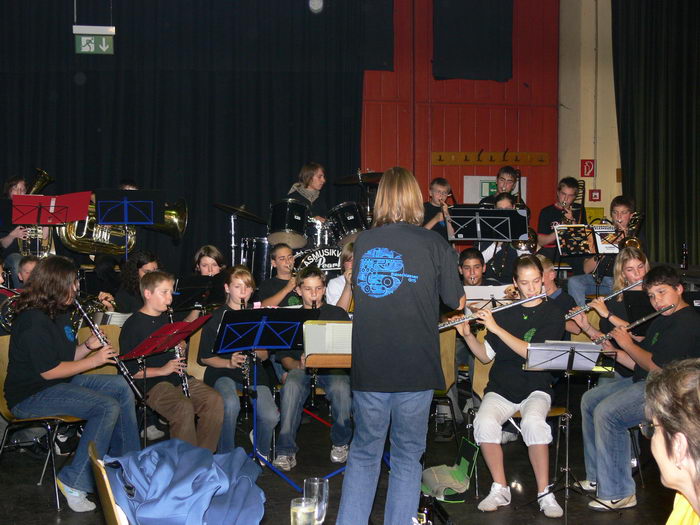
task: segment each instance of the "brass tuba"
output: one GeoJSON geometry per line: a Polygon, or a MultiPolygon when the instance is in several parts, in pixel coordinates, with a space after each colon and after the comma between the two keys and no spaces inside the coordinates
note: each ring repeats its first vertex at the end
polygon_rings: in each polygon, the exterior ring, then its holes
{"type": "Polygon", "coordinates": [[[164,222],[162,223],[144,226],[144,228],[163,233],[168,235],[177,241],[181,240],[187,227],[188,221],[188,208],[185,199],[180,199],[173,203],[165,203],[164,216],[164,222]]]}
{"type": "MultiPolygon", "coordinates": [[[[34,225],[26,227],[27,238],[23,239],[17,238],[19,253],[23,256],[34,255],[40,258],[43,258],[50,254],[53,247],[51,229],[47,238],[43,237],[43,227],[34,225]]],[[[27,193],[32,195],[38,194],[49,184],[55,181],[47,172],[39,168],[35,168],[37,175],[33,185],[27,193]]]]}

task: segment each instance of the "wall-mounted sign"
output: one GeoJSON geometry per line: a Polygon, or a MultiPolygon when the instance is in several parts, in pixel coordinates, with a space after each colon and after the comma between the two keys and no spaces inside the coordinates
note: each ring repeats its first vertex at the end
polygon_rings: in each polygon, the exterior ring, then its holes
{"type": "Polygon", "coordinates": [[[580,177],[595,177],[595,159],[581,159],[580,173],[580,177]]]}

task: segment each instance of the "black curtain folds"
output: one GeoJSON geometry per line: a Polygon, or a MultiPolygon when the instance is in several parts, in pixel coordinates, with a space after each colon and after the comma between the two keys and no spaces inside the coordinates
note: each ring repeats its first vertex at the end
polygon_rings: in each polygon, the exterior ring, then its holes
{"type": "MultiPolygon", "coordinates": [[[[368,47],[357,43],[365,36],[369,1],[326,1],[320,14],[311,13],[305,0],[169,1],[121,0],[109,11],[109,2],[78,1],[78,25],[111,25],[116,25],[115,56],[75,55],[72,0],[34,0],[30,2],[4,2],[0,8],[0,161],[2,179],[19,174],[31,177],[33,167],[43,168],[58,180],[45,193],[59,193],[114,186],[124,177],[134,178],[142,187],[166,190],[170,199],[186,197],[191,218],[184,240],[176,244],[163,235],[147,234],[147,247],[157,251],[170,271],[188,271],[196,247],[211,242],[229,254],[228,215],[212,207],[214,201],[245,206],[267,220],[269,204],[284,197],[303,163],[312,160],[325,164],[329,179],[349,175],[359,167],[363,72],[368,47]]],[[[355,188],[328,184],[321,195],[327,206],[360,197],[355,188]]],[[[266,227],[239,220],[239,228],[243,236],[265,236],[266,227]]],[[[383,27],[391,33],[391,1],[381,0],[389,15],[383,27]]],[[[386,48],[371,56],[390,68],[386,48]]]]}
{"type": "Polygon", "coordinates": [[[691,262],[697,264],[700,260],[700,93],[700,3],[692,0],[675,0],[671,2],[660,2],[656,0],[612,0],[613,51],[615,87],[623,180],[623,193],[635,198],[638,209],[645,214],[644,227],[652,260],[679,262],[682,242],[688,242],[691,262]]]}

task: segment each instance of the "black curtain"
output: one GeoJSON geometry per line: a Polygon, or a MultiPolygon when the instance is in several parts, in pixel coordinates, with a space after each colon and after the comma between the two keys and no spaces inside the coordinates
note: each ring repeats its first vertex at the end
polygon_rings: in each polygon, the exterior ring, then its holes
{"type": "MultiPolygon", "coordinates": [[[[364,1],[325,1],[322,13],[312,14],[307,0],[240,0],[160,1],[124,0],[112,3],[78,0],[78,25],[116,25],[115,56],[75,55],[72,31],[73,0],[33,0],[29,2],[3,2],[0,11],[0,165],[3,179],[20,173],[31,180],[34,166],[43,168],[58,180],[44,192],[57,193],[115,186],[122,177],[134,178],[142,188],[165,189],[170,199],[186,197],[190,214],[188,230],[179,244],[155,233],[141,235],[140,245],[157,251],[170,271],[189,271],[196,247],[211,242],[229,254],[228,215],[212,207],[215,202],[244,205],[267,220],[269,203],[285,197],[302,164],[311,160],[325,164],[329,180],[353,173],[359,166],[364,46],[367,9],[364,1]]],[[[327,206],[360,197],[354,188],[328,183],[321,196],[327,206]]],[[[266,227],[239,220],[239,227],[243,236],[265,236],[266,227]]]]}
{"type": "Polygon", "coordinates": [[[433,0],[433,38],[434,42],[433,63],[433,76],[437,79],[455,79],[490,80],[504,82],[512,78],[512,41],[513,19],[513,0],[433,0]]]}
{"type": "Polygon", "coordinates": [[[624,194],[635,198],[638,209],[645,214],[644,226],[651,258],[658,261],[679,262],[682,241],[688,242],[691,262],[698,264],[700,257],[700,208],[698,201],[700,194],[700,36],[700,3],[694,0],[677,0],[666,2],[655,0],[612,0],[612,16],[614,75],[624,194]]]}

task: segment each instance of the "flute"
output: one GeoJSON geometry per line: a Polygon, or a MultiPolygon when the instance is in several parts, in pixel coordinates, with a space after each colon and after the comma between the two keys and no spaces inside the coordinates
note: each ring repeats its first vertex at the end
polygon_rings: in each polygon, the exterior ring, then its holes
{"type": "MultiPolygon", "coordinates": [[[[117,355],[112,359],[114,359],[117,368],[127,382],[127,383],[132,390],[136,399],[142,403],[144,400],[144,396],[135,384],[132,376],[121,359],[117,355]]],[[[85,321],[99,341],[104,346],[110,346],[109,342],[105,337],[86,312],[77,298],[74,300],[74,304],[81,314],[85,321]]]]}
{"type": "MultiPolygon", "coordinates": [[[[186,397],[189,398],[191,397],[190,393],[189,384],[188,378],[186,372],[178,372],[181,382],[183,392],[186,397]]],[[[180,349],[179,343],[173,348],[174,354],[176,359],[180,359],[184,356],[180,349]]],[[[173,324],[173,312],[172,308],[168,307],[167,310],[169,317],[170,323],[173,324]]]]}
{"type": "MultiPolygon", "coordinates": [[[[457,325],[466,322],[476,319],[476,315],[472,313],[455,319],[438,324],[438,330],[441,331],[457,325]]],[[[545,292],[532,297],[526,298],[492,309],[491,312],[494,313],[516,306],[538,299],[547,297],[545,292]]]]}
{"type": "MultiPolygon", "coordinates": [[[[644,280],[640,280],[627,286],[603,298],[604,302],[617,296],[632,288],[633,288],[641,284],[644,280]]],[[[577,315],[581,313],[588,312],[591,308],[590,303],[574,311],[569,313],[565,317],[566,322],[571,319],[577,315]]]]}
{"type": "MultiPolygon", "coordinates": [[[[640,319],[624,327],[624,329],[628,331],[665,312],[671,309],[675,308],[676,304],[672,304],[663,308],[640,319]]],[[[596,344],[600,344],[603,342],[612,338],[612,332],[601,336],[592,341],[596,344]]]]}

